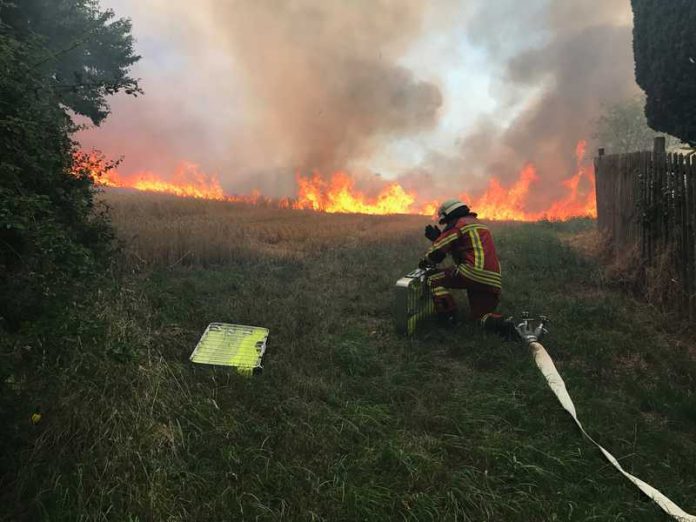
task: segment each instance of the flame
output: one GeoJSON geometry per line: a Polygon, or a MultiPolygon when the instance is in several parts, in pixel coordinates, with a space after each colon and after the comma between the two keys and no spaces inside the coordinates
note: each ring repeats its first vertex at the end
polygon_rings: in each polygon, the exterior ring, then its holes
{"type": "Polygon", "coordinates": [[[587,147],[587,140],[581,140],[577,142],[575,154],[576,156],[576,164],[581,165],[584,159],[587,147]]]}
{"type": "MultiPolygon", "coordinates": [[[[110,187],[123,187],[170,194],[178,196],[259,204],[267,204],[279,207],[337,213],[392,214],[418,214],[432,216],[436,214],[438,203],[434,201],[421,201],[415,192],[406,190],[396,182],[385,184],[375,196],[369,196],[357,189],[354,178],[345,172],[337,172],[327,177],[315,172],[308,176],[296,175],[297,197],[272,200],[256,190],[247,195],[230,195],[224,191],[217,176],[203,173],[194,163],[181,162],[168,181],[152,172],[145,171],[129,175],[122,175],[98,153],[78,152],[75,157],[76,169],[89,174],[97,184],[110,187]]],[[[536,221],[541,219],[564,220],[574,217],[596,217],[595,182],[593,170],[584,160],[588,142],[581,140],[576,147],[576,173],[560,183],[566,194],[543,209],[533,211],[528,209],[530,195],[539,178],[533,164],[524,165],[515,182],[507,186],[495,178],[491,179],[485,191],[476,197],[463,192],[459,197],[484,219],[501,220],[536,221]]]]}
{"type": "Polygon", "coordinates": [[[578,216],[597,217],[596,194],[596,182],[593,168],[584,161],[587,147],[587,140],[580,140],[576,147],[576,173],[570,178],[563,181],[563,185],[567,190],[567,195],[563,198],[552,203],[545,213],[546,219],[563,220],[578,216]],[[584,193],[581,184],[584,179],[586,185],[584,193]]]}
{"type": "Polygon", "coordinates": [[[214,176],[209,176],[199,171],[195,164],[184,162],[177,167],[171,181],[165,181],[155,174],[148,171],[138,173],[129,177],[122,177],[115,171],[111,171],[108,175],[112,186],[128,186],[142,191],[161,192],[167,193],[182,197],[222,200],[226,199],[225,193],[221,186],[218,178],[214,176]]]}
{"type": "Polygon", "coordinates": [[[505,187],[495,178],[491,179],[485,192],[477,197],[471,197],[465,193],[459,197],[482,217],[493,220],[537,221],[541,219],[556,220],[565,220],[576,217],[596,217],[595,177],[591,167],[584,162],[587,143],[584,139],[576,145],[576,173],[571,177],[561,182],[566,192],[565,196],[553,202],[545,209],[538,211],[527,211],[528,196],[533,186],[539,179],[534,166],[530,163],[522,169],[517,180],[510,187],[505,187]]]}
{"type": "Polygon", "coordinates": [[[393,214],[416,213],[412,207],[416,198],[415,194],[407,192],[397,183],[391,183],[387,185],[373,198],[369,198],[355,188],[353,178],[344,172],[338,172],[326,179],[316,172],[309,177],[297,176],[298,196],[294,208],[315,210],[333,213],[393,214]]]}
{"type": "Polygon", "coordinates": [[[77,152],[74,158],[77,170],[86,171],[98,185],[109,187],[128,188],[144,191],[164,193],[182,197],[229,201],[237,201],[252,204],[258,204],[267,199],[257,190],[253,191],[248,195],[229,195],[225,193],[217,176],[203,173],[196,164],[184,161],[177,166],[171,180],[165,180],[155,173],[148,171],[144,171],[128,175],[121,175],[116,169],[116,164],[107,160],[104,156],[94,151],[90,153],[77,152]]]}
{"type": "Polygon", "coordinates": [[[528,164],[522,169],[516,182],[509,188],[504,188],[497,179],[492,178],[486,191],[476,199],[466,194],[461,194],[460,199],[465,202],[480,215],[489,219],[504,220],[517,220],[526,221],[535,220],[525,209],[527,198],[531,187],[538,179],[534,165],[528,164]]]}

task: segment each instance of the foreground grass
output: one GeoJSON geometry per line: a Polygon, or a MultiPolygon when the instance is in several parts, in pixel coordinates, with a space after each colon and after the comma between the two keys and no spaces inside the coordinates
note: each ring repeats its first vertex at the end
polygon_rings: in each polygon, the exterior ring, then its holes
{"type": "MultiPolygon", "coordinates": [[[[7,431],[18,451],[3,457],[2,502],[4,519],[87,520],[433,520],[510,521],[583,520],[650,521],[666,518],[603,460],[560,408],[524,348],[488,337],[467,323],[453,330],[429,329],[410,341],[392,331],[390,308],[393,282],[413,266],[425,244],[419,229],[379,235],[380,219],[371,218],[376,231],[356,241],[340,233],[332,248],[312,246],[300,255],[247,250],[217,266],[149,269],[106,287],[73,307],[70,322],[62,313],[27,351],[27,339],[15,340],[13,348],[35,364],[34,378],[20,384],[29,401],[17,406],[18,428],[7,431]],[[215,320],[268,326],[272,332],[263,374],[250,380],[225,370],[190,365],[188,357],[205,326],[215,320]],[[42,406],[45,420],[33,427],[26,419],[35,403],[42,406]]],[[[602,287],[597,266],[565,245],[559,237],[592,225],[577,222],[565,224],[497,225],[495,231],[506,280],[504,311],[547,313],[555,320],[546,345],[563,375],[586,429],[617,456],[626,469],[651,483],[689,511],[696,510],[696,413],[694,352],[668,337],[642,305],[602,287]]]]}

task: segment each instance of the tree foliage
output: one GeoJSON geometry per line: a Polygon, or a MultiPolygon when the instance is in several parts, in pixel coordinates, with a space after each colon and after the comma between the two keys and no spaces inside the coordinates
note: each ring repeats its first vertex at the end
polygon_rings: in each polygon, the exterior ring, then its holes
{"type": "Polygon", "coordinates": [[[36,53],[35,61],[30,64],[50,87],[60,103],[98,124],[108,115],[107,97],[122,90],[130,94],[140,93],[137,80],[129,76],[129,69],[139,58],[134,52],[130,21],[126,19],[116,19],[113,10],[101,11],[96,0],[23,0],[20,4],[3,9],[2,19],[19,41],[32,43],[36,53]]]}
{"type": "Polygon", "coordinates": [[[107,254],[112,238],[110,228],[104,214],[95,208],[93,180],[88,172],[74,162],[78,149],[71,136],[78,128],[71,117],[73,113],[85,115],[98,124],[108,113],[107,95],[123,90],[138,93],[138,82],[128,75],[128,69],[138,58],[134,53],[129,21],[115,20],[112,11],[100,11],[96,2],[85,0],[22,0],[21,4],[0,0],[0,297],[0,316],[5,326],[17,327],[32,312],[37,315],[45,303],[71,280],[92,270],[99,258],[107,254]]]}
{"type": "Polygon", "coordinates": [[[653,129],[673,135],[692,146],[696,144],[696,30],[696,7],[692,0],[632,0],[634,16],[634,45],[636,80],[647,96],[645,108],[648,123],[653,129]]]}
{"type": "MultiPolygon", "coordinates": [[[[605,107],[601,115],[596,121],[594,138],[598,147],[604,148],[607,153],[624,153],[645,150],[652,150],[656,133],[648,124],[644,111],[645,101],[645,96],[637,96],[618,103],[605,107]]],[[[679,145],[678,140],[667,135],[667,148],[670,149],[679,145]]]]}

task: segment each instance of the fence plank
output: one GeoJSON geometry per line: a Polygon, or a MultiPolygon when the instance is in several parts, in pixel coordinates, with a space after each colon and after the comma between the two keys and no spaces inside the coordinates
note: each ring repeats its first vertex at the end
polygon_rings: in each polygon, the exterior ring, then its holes
{"type": "Polygon", "coordinates": [[[693,209],[694,202],[692,191],[693,183],[691,157],[685,155],[684,160],[684,197],[683,201],[684,213],[684,261],[686,268],[687,279],[686,286],[686,295],[687,301],[686,305],[688,316],[694,320],[694,305],[693,298],[696,288],[696,258],[694,255],[694,245],[696,242],[695,234],[696,230],[693,225],[694,214],[693,209]]]}
{"type": "Polygon", "coordinates": [[[696,319],[696,157],[664,152],[663,140],[656,140],[654,150],[623,154],[608,155],[600,153],[595,161],[598,219],[598,227],[611,242],[616,254],[638,245],[645,268],[654,267],[666,254],[673,274],[666,296],[674,300],[674,305],[692,319],[696,319]]]}
{"type": "Polygon", "coordinates": [[[688,283],[687,279],[686,266],[684,262],[684,250],[683,191],[683,156],[680,154],[673,154],[674,160],[674,190],[673,194],[674,204],[674,231],[675,238],[674,242],[676,252],[673,260],[676,265],[676,269],[679,279],[679,294],[680,306],[684,307],[686,304],[685,296],[688,283]]]}

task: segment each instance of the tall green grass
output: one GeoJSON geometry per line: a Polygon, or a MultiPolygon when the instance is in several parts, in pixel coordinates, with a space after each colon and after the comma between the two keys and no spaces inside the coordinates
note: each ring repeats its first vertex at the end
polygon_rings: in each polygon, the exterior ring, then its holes
{"type": "MultiPolygon", "coordinates": [[[[10,442],[3,450],[2,511],[4,520],[400,520],[523,521],[576,520],[649,521],[665,519],[662,512],[623,479],[579,433],[547,387],[524,347],[488,336],[469,323],[453,329],[428,328],[411,340],[395,335],[390,321],[391,292],[395,279],[412,269],[426,245],[419,229],[391,234],[378,241],[354,242],[338,236],[332,248],[310,249],[302,256],[244,255],[214,266],[153,269],[107,283],[82,303],[66,306],[45,329],[13,342],[33,371],[18,379],[17,392],[23,399],[4,429],[10,442]],[[263,374],[250,380],[225,369],[194,366],[187,359],[205,326],[215,320],[267,326],[272,330],[263,374]],[[43,421],[35,427],[27,419],[35,405],[42,406],[43,421]]],[[[663,491],[688,511],[696,511],[696,365],[691,345],[671,338],[645,306],[601,286],[600,267],[564,244],[558,236],[585,230],[592,222],[494,225],[505,277],[504,311],[516,314],[523,310],[552,316],[551,334],[545,343],[565,379],[586,429],[618,457],[624,467],[663,491]]]]}

